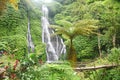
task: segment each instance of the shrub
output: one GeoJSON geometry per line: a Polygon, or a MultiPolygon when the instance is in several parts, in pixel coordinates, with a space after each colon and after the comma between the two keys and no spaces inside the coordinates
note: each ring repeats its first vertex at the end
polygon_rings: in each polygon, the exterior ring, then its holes
{"type": "Polygon", "coordinates": [[[108,59],[110,62],[114,62],[114,63],[118,64],[120,60],[120,48],[112,48],[108,57],[108,59]]]}
{"type": "Polygon", "coordinates": [[[119,73],[120,69],[120,68],[116,68],[112,69],[103,69],[91,72],[91,75],[89,75],[89,80],[119,80],[120,78],[120,71],[119,73]]]}
{"type": "Polygon", "coordinates": [[[80,79],[75,73],[69,65],[65,64],[51,64],[53,63],[49,64],[45,63],[45,64],[40,67],[41,66],[34,66],[28,67],[26,72],[22,73],[21,72],[20,80],[80,80],[80,79]]]}
{"type": "Polygon", "coordinates": [[[0,41],[7,42],[8,43],[7,46],[7,52],[10,54],[14,54],[16,59],[21,59],[27,52],[27,43],[26,38],[22,35],[15,35],[13,36],[8,36],[10,37],[6,36],[8,37],[3,37],[0,41]]]}

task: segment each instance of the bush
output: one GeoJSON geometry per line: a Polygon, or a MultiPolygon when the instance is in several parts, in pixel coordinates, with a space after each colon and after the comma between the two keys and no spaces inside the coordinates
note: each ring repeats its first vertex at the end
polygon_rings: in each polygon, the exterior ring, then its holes
{"type": "Polygon", "coordinates": [[[78,60],[81,61],[83,59],[91,59],[95,58],[98,54],[98,49],[96,48],[97,46],[97,41],[96,37],[91,37],[90,35],[90,38],[82,36],[79,36],[75,38],[74,42],[73,42],[75,46],[76,52],[78,52],[77,55],[78,60]]]}
{"type": "Polygon", "coordinates": [[[114,69],[103,69],[91,72],[89,75],[91,76],[88,77],[90,78],[86,80],[119,80],[120,78],[120,71],[119,73],[120,69],[120,68],[116,68],[114,69]],[[90,75],[90,74],[91,74],[92,75],[90,75]]]}
{"type": "Polygon", "coordinates": [[[114,62],[114,63],[118,64],[120,60],[120,48],[112,48],[108,57],[108,59],[110,62],[114,62]]]}
{"type": "Polygon", "coordinates": [[[51,64],[53,63],[49,64],[45,63],[47,64],[42,65],[41,67],[39,66],[34,66],[28,67],[26,72],[25,73],[21,73],[20,80],[80,80],[80,79],[75,73],[69,65],[65,64],[51,64]]]}
{"type": "MultiPolygon", "coordinates": [[[[1,41],[6,42],[8,43],[7,46],[7,52],[10,54],[14,54],[16,59],[21,59],[27,52],[27,42],[25,37],[21,35],[16,35],[12,36],[7,37],[9,36],[5,37],[3,37],[0,41],[3,42],[1,41]]],[[[3,47],[4,47],[4,46],[3,45],[3,47]]]]}

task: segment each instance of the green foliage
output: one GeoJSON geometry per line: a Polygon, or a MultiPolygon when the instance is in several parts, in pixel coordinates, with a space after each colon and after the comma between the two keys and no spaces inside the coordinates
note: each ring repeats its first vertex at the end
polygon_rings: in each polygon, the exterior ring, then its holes
{"type": "Polygon", "coordinates": [[[93,3],[89,5],[88,4],[89,9],[88,13],[89,12],[92,16],[94,19],[99,19],[100,21],[102,16],[105,12],[103,11],[107,9],[106,8],[104,4],[103,5],[103,1],[97,1],[93,3]]]}
{"type": "Polygon", "coordinates": [[[94,32],[97,28],[96,29],[97,26],[96,25],[97,21],[95,20],[81,20],[79,21],[78,21],[72,24],[72,23],[65,21],[66,22],[62,21],[63,22],[62,25],[63,27],[56,26],[52,26],[52,28],[54,28],[56,32],[55,33],[59,35],[60,35],[64,36],[62,37],[68,40],[70,40],[70,46],[68,43],[69,48],[68,55],[68,59],[72,64],[74,64],[72,63],[77,61],[76,58],[77,60],[76,55],[76,50],[74,48],[73,43],[73,39],[76,39],[74,38],[80,35],[83,36],[87,36],[91,34],[95,34],[95,32],[94,32]]]}
{"type": "Polygon", "coordinates": [[[55,25],[51,26],[55,29],[56,33],[56,34],[60,34],[64,35],[70,39],[72,39],[79,35],[88,35],[95,32],[93,31],[96,29],[97,29],[96,23],[98,22],[95,20],[80,20],[76,22],[72,24],[72,23],[65,21],[60,21],[63,23],[61,25],[64,27],[54,26],[55,25]]]}
{"type": "Polygon", "coordinates": [[[8,43],[5,41],[1,41],[0,44],[0,50],[4,50],[7,51],[8,50],[7,47],[8,43]]]}
{"type": "MultiPolygon", "coordinates": [[[[62,23],[59,21],[64,20],[62,21],[66,20],[65,21],[73,22],[83,19],[98,19],[99,21],[98,28],[101,34],[105,35],[100,37],[101,48],[103,52],[107,52],[108,48],[110,49],[112,46],[112,38],[114,34],[116,34],[116,38],[115,42],[117,47],[118,47],[120,43],[119,42],[119,37],[120,39],[119,35],[120,31],[119,24],[120,20],[119,19],[120,8],[119,3],[120,5],[119,1],[115,0],[85,0],[87,1],[83,0],[75,0],[77,1],[72,1],[74,2],[68,5],[63,6],[61,13],[55,15],[54,19],[57,25],[59,25],[62,23]]],[[[88,51],[88,52],[94,48],[91,48],[92,46],[88,48],[88,50],[82,51],[86,53],[88,51]]],[[[96,43],[96,46],[94,50],[95,50],[95,53],[98,52],[97,45],[96,43]]],[[[98,38],[94,39],[97,40],[97,39],[98,38]]],[[[79,38],[78,41],[80,41],[79,38]]],[[[63,22],[62,24],[64,24],[63,22]]],[[[76,42],[77,44],[77,41],[76,42]]]]}
{"type": "Polygon", "coordinates": [[[73,2],[73,0],[54,0],[58,2],[59,2],[64,5],[67,5],[73,2]]]}
{"type": "Polygon", "coordinates": [[[19,65],[21,65],[21,69],[24,68],[26,68],[30,66],[35,66],[33,65],[38,64],[39,60],[38,57],[39,56],[34,53],[31,53],[27,55],[20,60],[21,64],[19,65]]]}
{"type": "Polygon", "coordinates": [[[115,68],[117,69],[107,69],[109,70],[103,69],[95,71],[94,71],[89,74],[91,76],[87,79],[84,80],[119,80],[120,78],[120,71],[119,73],[120,68],[115,68]]]}
{"type": "Polygon", "coordinates": [[[40,59],[44,62],[46,62],[46,58],[47,60],[46,56],[45,43],[44,45],[41,41],[41,43],[35,47],[35,51],[39,58],[40,59]]]}
{"type": "MultiPolygon", "coordinates": [[[[120,12],[120,1],[118,0],[57,0],[52,3],[47,3],[47,5],[50,11],[49,14],[51,23],[56,23],[54,24],[58,25],[62,27],[57,27],[55,26],[56,31],[58,31],[57,35],[58,34],[62,35],[65,39],[67,43],[67,46],[71,46],[73,47],[69,47],[69,49],[73,50],[68,52],[75,53],[77,52],[77,58],[80,62],[80,60],[92,58],[92,59],[98,55],[98,48],[97,37],[94,36],[96,35],[89,36],[88,35],[91,33],[95,33],[90,30],[94,31],[96,26],[97,21],[93,20],[94,19],[98,19],[99,21],[99,25],[98,23],[99,30],[102,35],[101,37],[100,35],[101,50],[105,53],[109,53],[111,54],[108,54],[108,60],[111,62],[118,64],[120,60],[120,50],[119,48],[115,48],[111,49],[112,46],[112,38],[116,33],[116,46],[119,47],[120,43],[120,12]],[[83,37],[87,35],[88,36],[89,37],[83,37]],[[83,36],[78,36],[79,34],[83,36]],[[71,42],[69,42],[70,40],[71,38],[71,42]],[[72,45],[74,44],[74,48],[72,45]],[[89,28],[92,27],[94,28],[89,28]],[[110,52],[109,51],[111,48],[110,52]]],[[[0,16],[0,50],[5,50],[10,54],[14,54],[16,59],[21,59],[24,61],[21,61],[24,66],[22,67],[23,71],[20,69],[18,72],[20,80],[39,80],[43,79],[50,80],[81,80],[76,76],[78,75],[73,74],[74,72],[69,65],[60,64],[47,64],[40,66],[42,65],[37,64],[40,58],[42,61],[46,61],[45,49],[45,45],[42,43],[41,38],[41,30],[40,25],[41,25],[39,20],[41,15],[40,8],[42,3],[39,5],[34,4],[35,6],[39,6],[39,8],[35,8],[31,2],[33,0],[20,0],[20,2],[18,6],[19,10],[15,11],[13,8],[8,5],[8,9],[7,7],[6,12],[4,15],[0,16]],[[26,57],[23,56],[27,54],[27,41],[26,37],[27,31],[27,10],[30,17],[31,29],[31,33],[33,42],[35,45],[35,53],[37,54],[31,54],[26,57]],[[64,68],[70,68],[69,70],[64,68]],[[26,68],[25,70],[24,72],[24,68],[26,68]]],[[[82,80],[87,80],[89,79],[88,78],[92,80],[119,80],[120,78],[120,68],[118,67],[119,68],[103,70],[105,69],[103,69],[91,72],[92,71],[88,71],[87,75],[84,77],[87,78],[82,80]]],[[[99,61],[97,62],[101,64],[99,61]]],[[[72,56],[71,54],[70,57],[72,56]]]]}
{"type": "Polygon", "coordinates": [[[91,59],[95,58],[98,54],[97,43],[96,37],[88,36],[90,37],[79,36],[75,38],[73,42],[74,45],[77,53],[77,57],[78,61],[80,61],[84,59],[91,59]],[[96,50],[97,50],[97,51],[96,52],[96,50]]]}
{"type": "MultiPolygon", "coordinates": [[[[27,4],[28,10],[27,8],[28,13],[26,14],[30,15],[28,17],[30,20],[30,31],[32,40],[35,47],[34,54],[35,52],[38,56],[39,55],[43,54],[45,46],[44,46],[42,42],[42,37],[41,39],[42,35],[41,22],[40,23],[41,12],[37,6],[36,8],[37,4],[34,6],[34,10],[33,8],[33,4],[32,3],[31,6],[27,4]]],[[[38,6],[41,7],[41,6],[42,5],[38,6]]],[[[29,2],[31,3],[31,1],[29,2]]]]}
{"type": "Polygon", "coordinates": [[[33,40],[36,46],[40,41],[41,43],[41,39],[42,31],[40,25],[41,25],[38,19],[34,20],[32,20],[30,21],[31,25],[30,29],[31,27],[31,33],[33,40]]]}
{"type": "Polygon", "coordinates": [[[1,16],[0,20],[1,24],[0,22],[0,27],[5,27],[9,29],[11,28],[15,28],[17,25],[18,27],[18,25],[20,21],[20,16],[19,11],[15,11],[13,8],[9,7],[8,8],[6,12],[3,16],[1,16]]]}
{"type": "Polygon", "coordinates": [[[73,24],[69,22],[64,20],[60,20],[56,21],[56,24],[61,26],[64,27],[71,27],[72,25],[73,24]]]}
{"type": "MultiPolygon", "coordinates": [[[[86,7],[87,8],[85,4],[86,4],[85,0],[80,0],[78,1],[72,1],[74,2],[66,6],[64,6],[63,5],[62,10],[60,14],[62,19],[60,20],[64,20],[72,22],[80,20],[83,18],[83,13],[84,15],[86,11],[86,7]]],[[[55,21],[59,20],[59,18],[57,19],[58,14],[59,15],[58,13],[55,17],[55,21]]],[[[66,1],[67,1],[68,0],[66,0],[66,1]]],[[[69,1],[70,1],[71,0],[69,0],[69,1]]]]}
{"type": "Polygon", "coordinates": [[[0,17],[0,39],[1,47],[0,47],[3,51],[4,50],[11,55],[12,53],[15,57],[13,58],[20,59],[27,53],[27,48],[26,33],[27,28],[26,26],[27,24],[26,25],[26,20],[25,16],[23,21],[22,19],[24,18],[22,17],[26,15],[26,12],[23,16],[23,14],[20,14],[25,11],[22,4],[18,4],[21,6],[19,6],[20,10],[17,10],[17,11],[13,9],[13,8],[8,5],[7,9],[5,13],[5,14],[0,17]]]}
{"type": "Polygon", "coordinates": [[[26,72],[22,73],[20,79],[21,80],[30,80],[28,79],[33,80],[43,80],[41,79],[48,80],[80,80],[80,79],[75,73],[72,69],[68,64],[59,64],[61,65],[57,64],[47,64],[47,63],[41,66],[42,67],[38,66],[28,67],[26,72]]]}
{"type": "Polygon", "coordinates": [[[32,53],[28,54],[28,59],[33,63],[37,63],[38,61],[37,55],[35,53],[32,53]]]}
{"type": "Polygon", "coordinates": [[[61,9],[62,5],[59,3],[55,1],[53,1],[52,4],[50,3],[47,4],[49,11],[49,17],[52,17],[50,18],[55,17],[53,16],[61,11],[61,9]],[[56,7],[57,7],[57,8],[56,9],[56,7]]]}
{"type": "Polygon", "coordinates": [[[7,46],[7,52],[11,54],[14,54],[16,59],[19,59],[24,56],[27,52],[27,48],[26,44],[27,46],[26,38],[23,36],[19,35],[16,35],[12,36],[7,37],[9,36],[6,37],[3,37],[0,41],[2,42],[3,41],[8,43],[7,46]]]}
{"type": "Polygon", "coordinates": [[[119,39],[119,35],[118,34],[120,30],[119,25],[120,27],[119,21],[120,23],[119,15],[120,17],[120,6],[119,5],[120,3],[114,0],[108,0],[110,1],[106,0],[104,3],[105,7],[106,7],[106,11],[105,14],[102,15],[102,16],[104,23],[105,21],[104,26],[106,26],[107,30],[106,31],[105,37],[106,35],[112,43],[113,39],[114,38],[111,39],[112,36],[113,38],[115,34],[116,35],[115,38],[116,36],[115,40],[115,44],[119,44],[119,41],[118,43],[116,39],[119,39]]]}
{"type": "Polygon", "coordinates": [[[42,55],[43,53],[46,54],[44,53],[45,47],[45,46],[42,42],[42,37],[41,39],[42,35],[42,34],[41,30],[42,32],[40,25],[41,25],[38,19],[34,19],[36,20],[32,20],[30,21],[31,25],[31,34],[33,42],[35,46],[35,53],[39,55],[42,55]]]}
{"type": "Polygon", "coordinates": [[[111,62],[115,62],[113,63],[119,64],[120,58],[120,48],[112,48],[110,54],[109,53],[108,60],[111,62]]]}
{"type": "Polygon", "coordinates": [[[88,2],[89,4],[92,3],[99,1],[106,1],[104,0],[87,0],[87,4],[88,2]]]}

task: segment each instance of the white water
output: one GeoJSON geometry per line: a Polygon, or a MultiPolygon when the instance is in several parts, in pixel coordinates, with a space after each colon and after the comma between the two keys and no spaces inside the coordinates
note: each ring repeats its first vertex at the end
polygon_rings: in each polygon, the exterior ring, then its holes
{"type": "Polygon", "coordinates": [[[52,36],[50,35],[54,34],[54,30],[49,27],[50,23],[49,25],[48,16],[48,12],[49,12],[47,7],[44,5],[42,7],[42,13],[43,15],[41,20],[42,22],[42,42],[46,44],[46,48],[47,62],[58,61],[60,59],[61,55],[61,54],[65,54],[66,52],[66,47],[63,42],[63,41],[59,36],[55,35],[56,36],[52,36]]]}
{"type": "Polygon", "coordinates": [[[34,52],[34,45],[32,41],[30,30],[30,21],[28,17],[28,31],[27,35],[28,43],[28,53],[34,52]]]}

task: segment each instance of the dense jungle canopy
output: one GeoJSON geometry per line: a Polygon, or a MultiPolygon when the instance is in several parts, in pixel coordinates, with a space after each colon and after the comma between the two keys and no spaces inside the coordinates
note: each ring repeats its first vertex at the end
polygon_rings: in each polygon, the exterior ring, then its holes
{"type": "Polygon", "coordinates": [[[0,0],[0,80],[120,80],[120,23],[120,0],[0,0]],[[62,38],[66,47],[66,52],[65,56],[60,56],[60,60],[63,63],[56,63],[47,64],[46,62],[47,58],[45,48],[46,50],[46,44],[42,43],[42,24],[41,19],[43,15],[42,12],[42,6],[43,4],[47,6],[49,13],[48,19],[50,23],[50,26],[56,33],[50,36],[58,35],[62,38]],[[111,65],[117,65],[117,67],[112,67],[103,69],[82,71],[76,71],[72,68],[90,66],[111,65]],[[28,23],[30,23],[30,32],[31,36],[34,46],[34,51],[28,49],[28,41],[27,43],[28,37],[27,38],[28,30],[28,23]],[[3,67],[5,70],[5,72],[2,72],[3,67]],[[68,69],[65,68],[70,68],[68,69]]]}

